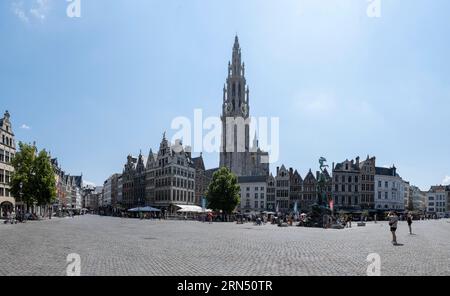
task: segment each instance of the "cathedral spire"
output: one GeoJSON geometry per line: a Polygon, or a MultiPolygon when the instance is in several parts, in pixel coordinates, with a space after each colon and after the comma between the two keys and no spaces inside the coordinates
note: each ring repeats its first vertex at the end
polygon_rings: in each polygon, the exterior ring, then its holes
{"type": "Polygon", "coordinates": [[[243,66],[241,62],[241,48],[240,48],[238,36],[236,34],[235,41],[233,47],[232,59],[230,67],[231,67],[231,74],[234,76],[238,77],[242,77],[243,76],[243,72],[242,70],[243,66]]]}
{"type": "Polygon", "coordinates": [[[235,36],[234,49],[239,49],[240,48],[239,43],[239,39],[237,33],[235,36]]]}

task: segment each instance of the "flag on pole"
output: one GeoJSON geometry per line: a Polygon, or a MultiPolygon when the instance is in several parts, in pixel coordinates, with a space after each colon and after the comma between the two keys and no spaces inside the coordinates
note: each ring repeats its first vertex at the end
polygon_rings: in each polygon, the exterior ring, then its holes
{"type": "Polygon", "coordinates": [[[276,212],[278,215],[279,209],[278,203],[277,202],[276,207],[276,212]]]}
{"type": "Polygon", "coordinates": [[[297,214],[298,212],[297,200],[294,205],[294,213],[297,214]]]}
{"type": "Polygon", "coordinates": [[[334,201],[331,199],[329,202],[329,206],[331,211],[333,211],[334,207],[334,201]]]}

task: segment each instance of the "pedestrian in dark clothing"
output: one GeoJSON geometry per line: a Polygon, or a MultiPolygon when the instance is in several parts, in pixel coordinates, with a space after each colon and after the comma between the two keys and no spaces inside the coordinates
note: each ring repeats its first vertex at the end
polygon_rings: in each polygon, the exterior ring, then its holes
{"type": "Polygon", "coordinates": [[[411,227],[412,223],[412,215],[410,214],[408,214],[407,218],[407,222],[409,229],[409,233],[412,234],[412,225],[411,227]]]}

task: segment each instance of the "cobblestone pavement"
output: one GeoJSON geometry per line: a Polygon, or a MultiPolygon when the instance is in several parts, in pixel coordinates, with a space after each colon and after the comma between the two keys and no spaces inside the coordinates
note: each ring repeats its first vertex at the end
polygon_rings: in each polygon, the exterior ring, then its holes
{"type": "Polygon", "coordinates": [[[365,275],[369,263],[365,260],[369,253],[378,253],[381,257],[381,275],[450,275],[450,220],[413,221],[413,235],[408,235],[406,222],[399,222],[398,235],[399,246],[392,246],[387,222],[368,223],[366,227],[356,227],[340,230],[330,230],[294,227],[279,227],[272,225],[256,226],[252,224],[216,223],[211,224],[191,221],[156,221],[127,219],[87,215],[73,218],[55,218],[43,221],[34,221],[16,225],[0,225],[0,275],[66,275],[66,258],[69,253],[78,253],[81,257],[81,275],[244,275],[365,275]]]}

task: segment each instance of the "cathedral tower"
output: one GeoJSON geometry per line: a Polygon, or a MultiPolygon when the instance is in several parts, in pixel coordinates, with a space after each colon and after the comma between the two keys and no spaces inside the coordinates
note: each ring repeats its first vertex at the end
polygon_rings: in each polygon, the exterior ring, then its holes
{"type": "Polygon", "coordinates": [[[260,175],[266,174],[268,170],[268,164],[260,165],[257,160],[261,159],[259,154],[264,153],[259,150],[251,152],[250,147],[250,122],[249,89],[246,83],[245,72],[245,63],[242,62],[241,55],[241,50],[238,37],[236,35],[232,51],[232,59],[228,64],[228,75],[223,90],[222,114],[221,118],[222,122],[222,131],[220,159],[220,166],[228,167],[232,172],[239,176],[260,175]]]}

